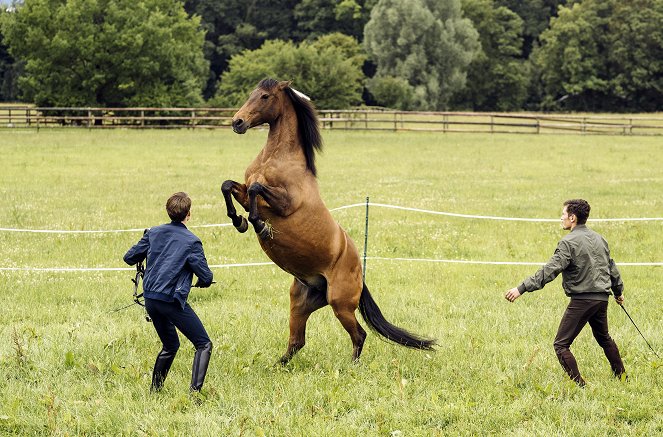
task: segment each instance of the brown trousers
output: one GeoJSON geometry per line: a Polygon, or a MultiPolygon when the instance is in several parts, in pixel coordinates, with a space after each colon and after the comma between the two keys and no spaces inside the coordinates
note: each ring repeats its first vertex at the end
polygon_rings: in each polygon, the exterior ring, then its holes
{"type": "Polygon", "coordinates": [[[626,372],[616,344],[609,334],[608,329],[607,313],[608,301],[572,299],[569,304],[562,318],[554,343],[554,348],[560,363],[570,378],[580,385],[585,386],[585,382],[581,376],[575,358],[569,348],[584,326],[589,323],[594,337],[603,350],[609,362],[614,375],[620,377],[626,372]]]}

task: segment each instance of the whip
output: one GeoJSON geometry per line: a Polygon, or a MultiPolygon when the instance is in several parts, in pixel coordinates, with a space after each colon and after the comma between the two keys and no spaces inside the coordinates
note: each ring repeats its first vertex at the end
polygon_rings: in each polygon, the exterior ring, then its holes
{"type": "Polygon", "coordinates": [[[661,358],[652,347],[645,337],[644,336],[630,315],[627,311],[623,304],[618,302],[618,303],[621,307],[636,329],[642,337],[645,342],[650,349],[659,359],[661,358]]]}

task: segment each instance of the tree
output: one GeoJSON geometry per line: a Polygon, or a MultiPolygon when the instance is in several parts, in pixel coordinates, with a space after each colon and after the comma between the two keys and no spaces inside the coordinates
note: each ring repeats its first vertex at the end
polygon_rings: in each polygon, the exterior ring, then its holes
{"type": "Polygon", "coordinates": [[[412,87],[405,79],[391,76],[377,76],[368,80],[368,87],[373,98],[383,107],[404,110],[409,110],[413,109],[414,101],[414,91],[412,87]]]}
{"type": "Polygon", "coordinates": [[[329,33],[338,32],[352,36],[360,42],[363,38],[363,29],[370,16],[370,11],[377,0],[301,0],[295,8],[294,13],[296,21],[298,40],[313,39],[329,33]]]}
{"type": "Polygon", "coordinates": [[[563,109],[601,111],[650,111],[663,109],[663,29],[660,25],[663,19],[663,0],[640,0],[625,2],[614,0],[585,0],[570,7],[561,8],[558,17],[552,21],[550,29],[541,35],[542,46],[532,54],[539,70],[544,94],[544,107],[551,109],[563,109]]]}
{"type": "Polygon", "coordinates": [[[613,72],[610,78],[612,92],[632,111],[663,111],[663,0],[635,0],[628,2],[617,2],[609,23],[608,43],[610,50],[608,54],[609,70],[613,72]]]}
{"type": "Polygon", "coordinates": [[[523,31],[524,41],[522,55],[523,59],[528,58],[541,33],[548,28],[551,18],[557,16],[558,6],[567,4],[567,0],[495,0],[496,5],[506,7],[519,16],[523,21],[523,31]]]}
{"type": "Polygon", "coordinates": [[[265,42],[258,50],[247,50],[231,58],[228,71],[223,74],[213,104],[217,106],[234,107],[241,105],[258,82],[267,77],[283,80],[293,80],[293,86],[310,97],[318,108],[327,108],[339,109],[346,108],[361,101],[362,79],[361,65],[363,61],[358,43],[351,37],[338,34],[326,36],[313,42],[303,42],[299,44],[277,40],[265,42]]]}
{"type": "MultiPolygon", "coordinates": [[[[14,59],[8,52],[8,48],[4,43],[4,37],[0,28],[0,101],[15,101],[18,96],[17,81],[18,71],[21,65],[16,63],[14,59]]],[[[7,12],[4,8],[0,10],[0,24],[3,20],[3,15],[12,12],[7,12]]]]}
{"type": "Polygon", "coordinates": [[[2,28],[13,56],[25,63],[25,74],[18,80],[24,98],[41,106],[187,106],[201,103],[201,90],[207,66],[202,54],[203,36],[198,19],[188,17],[180,3],[167,0],[29,0],[13,14],[5,14],[2,28]]]}
{"type": "Polygon", "coordinates": [[[529,71],[524,60],[520,59],[522,50],[523,40],[522,34],[523,22],[521,18],[506,7],[496,7],[493,0],[463,0],[463,12],[471,21],[479,33],[481,48],[477,56],[471,63],[468,69],[466,88],[454,97],[455,106],[479,110],[491,110],[504,111],[521,109],[527,97],[527,88],[529,81],[529,71]]]}
{"type": "Polygon", "coordinates": [[[247,49],[254,50],[261,46],[268,39],[291,40],[295,32],[294,10],[299,1],[295,0],[248,1],[242,0],[185,0],[185,8],[190,15],[201,17],[201,24],[205,32],[205,57],[210,63],[210,69],[208,73],[208,79],[203,95],[207,99],[215,94],[218,81],[221,75],[228,67],[228,62],[231,57],[247,49]]]}
{"type": "Polygon", "coordinates": [[[452,94],[465,86],[467,67],[474,57],[479,47],[477,33],[469,20],[462,18],[460,0],[415,0],[404,2],[397,0],[380,0],[371,13],[371,18],[364,30],[364,44],[369,55],[377,65],[376,77],[388,77],[401,78],[407,81],[413,89],[413,104],[416,109],[433,110],[447,109],[452,94]]]}

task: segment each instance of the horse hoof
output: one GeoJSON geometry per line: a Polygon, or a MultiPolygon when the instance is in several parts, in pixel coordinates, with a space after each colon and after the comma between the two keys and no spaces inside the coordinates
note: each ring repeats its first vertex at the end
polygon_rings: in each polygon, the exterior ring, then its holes
{"type": "Polygon", "coordinates": [[[239,233],[245,233],[248,229],[248,223],[247,219],[243,216],[240,216],[241,222],[238,226],[235,226],[239,233]]]}
{"type": "Polygon", "coordinates": [[[267,222],[265,222],[263,227],[260,231],[256,231],[260,239],[265,240],[269,240],[273,239],[274,235],[274,228],[267,222]]]}

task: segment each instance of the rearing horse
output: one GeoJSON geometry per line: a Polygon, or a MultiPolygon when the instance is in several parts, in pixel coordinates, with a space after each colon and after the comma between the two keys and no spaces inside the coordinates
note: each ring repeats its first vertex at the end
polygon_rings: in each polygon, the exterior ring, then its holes
{"type": "Polygon", "coordinates": [[[355,311],[358,307],[364,319],[373,330],[389,340],[411,348],[431,350],[436,341],[419,337],[393,325],[385,319],[362,279],[362,269],[358,252],[352,240],[333,218],[321,198],[316,179],[315,152],[322,147],[317,115],[313,106],[304,95],[290,88],[290,82],[281,82],[271,79],[262,80],[233,118],[232,126],[235,133],[242,134],[251,128],[266,123],[270,126],[267,143],[246,170],[244,184],[229,180],[224,182],[221,189],[225,200],[228,216],[239,232],[246,232],[248,225],[246,218],[237,215],[231,196],[248,212],[248,220],[253,226],[261,246],[269,258],[282,269],[295,277],[290,289],[290,333],[287,349],[280,361],[285,365],[305,344],[305,329],[310,314],[328,304],[351,338],[353,346],[353,359],[358,361],[367,334],[355,318],[355,311]]]}

